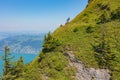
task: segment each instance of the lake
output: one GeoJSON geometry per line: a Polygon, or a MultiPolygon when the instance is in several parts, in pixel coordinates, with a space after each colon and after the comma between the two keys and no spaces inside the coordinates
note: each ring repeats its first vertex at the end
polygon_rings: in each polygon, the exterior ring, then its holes
{"type": "MultiPolygon", "coordinates": [[[[20,56],[22,56],[24,60],[25,65],[26,64],[30,63],[34,58],[35,60],[35,57],[39,54],[28,54],[16,53],[11,53],[11,56],[14,56],[13,60],[18,60],[20,56]]],[[[3,68],[3,62],[4,64],[3,60],[0,60],[0,72],[2,72],[3,68]]],[[[3,57],[1,56],[5,53],[4,52],[0,52],[0,57],[3,57]]]]}
{"type": "MultiPolygon", "coordinates": [[[[7,44],[10,49],[11,52],[15,52],[10,54],[12,55],[10,56],[14,56],[13,60],[18,60],[20,56],[22,56],[24,60],[25,65],[26,64],[30,63],[34,58],[35,60],[35,57],[39,54],[36,54],[40,52],[38,51],[41,51],[44,38],[44,35],[47,33],[31,33],[33,32],[28,33],[24,33],[20,32],[21,33],[17,32],[13,33],[7,32],[3,33],[5,32],[0,32],[0,51],[3,51],[4,50],[4,46],[7,44]]],[[[0,72],[2,72],[3,68],[3,62],[4,64],[3,60],[0,60],[0,72]]],[[[0,52],[0,57],[3,57],[1,56],[5,53],[4,52],[0,52]]]]}

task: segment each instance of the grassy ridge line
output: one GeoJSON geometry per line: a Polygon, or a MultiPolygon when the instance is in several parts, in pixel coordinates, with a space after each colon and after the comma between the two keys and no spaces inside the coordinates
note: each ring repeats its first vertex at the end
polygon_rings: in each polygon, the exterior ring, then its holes
{"type": "MultiPolygon", "coordinates": [[[[91,45],[96,45],[101,39],[101,35],[102,31],[101,30],[101,26],[103,26],[103,24],[97,24],[97,22],[101,16],[105,12],[109,15],[107,16],[111,16],[111,12],[115,10],[120,7],[119,2],[120,4],[120,0],[93,0],[92,2],[88,4],[88,6],[81,14],[77,15],[75,19],[74,19],[69,23],[63,26],[58,28],[53,34],[54,37],[59,39],[62,43],[62,46],[60,47],[66,46],[68,46],[66,47],[72,46],[72,51],[73,49],[75,56],[76,54],[76,58],[82,61],[87,67],[91,67],[98,68],[98,65],[94,57],[95,52],[94,51],[91,45]],[[89,26],[92,27],[93,31],[93,33],[86,33],[86,30],[89,26]],[[101,10],[102,6],[104,6],[105,5],[109,5],[107,6],[111,9],[109,10],[101,10]],[[73,31],[76,30],[76,32],[73,31]]],[[[118,80],[119,80],[119,77],[118,77],[120,74],[119,72],[120,68],[119,69],[120,63],[120,58],[119,60],[120,55],[120,51],[119,47],[120,45],[119,38],[120,40],[119,36],[120,24],[119,20],[112,20],[108,22],[104,25],[106,28],[106,41],[109,41],[109,44],[113,53],[115,53],[117,56],[117,62],[113,62],[112,67],[112,78],[118,80]],[[115,37],[116,35],[116,39],[115,37]]]]}

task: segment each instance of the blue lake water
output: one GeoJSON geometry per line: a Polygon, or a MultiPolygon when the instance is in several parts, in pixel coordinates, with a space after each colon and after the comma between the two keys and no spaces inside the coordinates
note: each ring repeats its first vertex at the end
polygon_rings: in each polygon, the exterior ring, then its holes
{"type": "MultiPolygon", "coordinates": [[[[27,54],[15,53],[11,53],[11,56],[14,56],[13,60],[18,60],[20,56],[22,56],[24,60],[24,63],[27,64],[31,62],[37,55],[38,54],[27,54]]],[[[0,72],[2,72],[3,68],[3,62],[4,64],[3,60],[0,60],[0,72]]],[[[5,53],[4,52],[0,52],[0,57],[3,57],[1,56],[5,53]]]]}

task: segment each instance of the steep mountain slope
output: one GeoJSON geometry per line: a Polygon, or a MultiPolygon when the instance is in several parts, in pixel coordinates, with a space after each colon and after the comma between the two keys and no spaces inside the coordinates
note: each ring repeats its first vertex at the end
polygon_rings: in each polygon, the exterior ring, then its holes
{"type": "MultiPolygon", "coordinates": [[[[120,79],[117,79],[120,74],[120,67],[119,69],[120,63],[120,58],[119,60],[120,54],[120,48],[119,50],[120,44],[119,37],[120,31],[119,33],[120,27],[120,4],[119,6],[120,0],[92,0],[88,5],[86,9],[73,20],[69,23],[62,27],[60,27],[55,31],[53,35],[59,39],[63,44],[61,45],[68,47],[66,48],[70,48],[73,51],[76,58],[81,61],[88,67],[92,67],[97,68],[99,67],[95,58],[94,59],[95,53],[95,52],[93,48],[93,45],[98,45],[100,42],[102,38],[102,34],[104,31],[105,35],[105,40],[109,45],[111,49],[112,53],[116,54],[117,58],[115,62],[113,62],[111,66],[112,68],[112,72],[110,73],[114,73],[112,75],[113,80],[115,79],[118,80],[120,79]],[[106,22],[101,22],[104,21],[106,22]]],[[[64,47],[63,49],[65,49],[64,47]]]]}
{"type": "MultiPolygon", "coordinates": [[[[61,26],[54,32],[52,36],[60,41],[61,45],[57,47],[51,51],[45,52],[41,52],[39,56],[31,63],[24,68],[24,72],[22,76],[18,76],[14,79],[23,80],[110,80],[108,79],[116,80],[120,80],[120,40],[120,12],[120,0],[89,0],[89,3],[84,11],[78,15],[77,15],[75,19],[68,23],[63,26],[61,26]],[[99,63],[100,59],[96,59],[96,53],[97,55],[100,51],[106,53],[113,53],[113,58],[115,54],[115,59],[110,58],[109,60],[108,58],[109,54],[104,60],[108,60],[109,67],[108,65],[100,65],[99,63]],[[97,46],[101,43],[106,43],[101,45],[103,45],[107,44],[109,46],[103,50],[97,46]]],[[[104,58],[104,57],[105,56],[101,57],[104,58]]]]}

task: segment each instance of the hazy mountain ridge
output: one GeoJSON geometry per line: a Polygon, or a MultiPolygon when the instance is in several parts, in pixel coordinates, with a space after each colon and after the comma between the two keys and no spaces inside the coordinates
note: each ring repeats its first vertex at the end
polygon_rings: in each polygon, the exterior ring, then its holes
{"type": "Polygon", "coordinates": [[[38,34],[20,34],[22,35],[18,34],[20,35],[9,36],[9,35],[4,38],[0,40],[0,50],[3,50],[4,46],[7,45],[10,47],[11,51],[11,52],[18,53],[30,53],[35,54],[39,53],[39,52],[42,48],[42,46],[44,34],[36,35],[38,34]]]}
{"type": "Polygon", "coordinates": [[[0,40],[1,40],[10,36],[13,36],[11,34],[3,32],[0,32],[0,40]]]}

